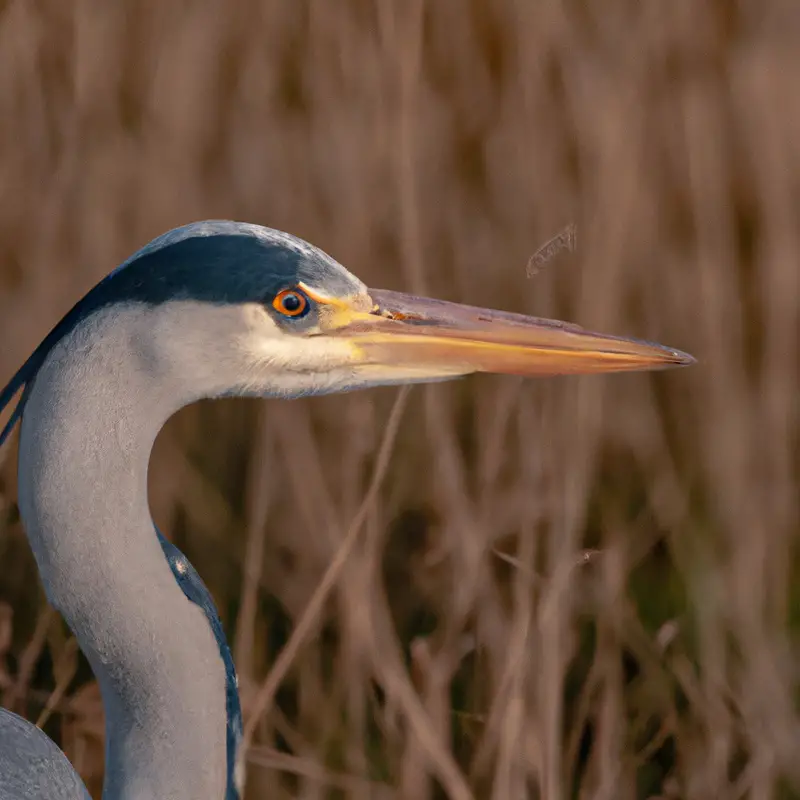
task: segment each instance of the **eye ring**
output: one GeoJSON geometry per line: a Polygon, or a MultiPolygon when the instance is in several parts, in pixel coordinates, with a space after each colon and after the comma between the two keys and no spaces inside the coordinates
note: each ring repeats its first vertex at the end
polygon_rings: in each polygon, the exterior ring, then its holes
{"type": "Polygon", "coordinates": [[[310,303],[308,298],[303,292],[298,289],[287,289],[279,292],[274,298],[272,302],[272,306],[277,312],[284,316],[292,318],[298,318],[307,314],[310,309],[310,303]]]}

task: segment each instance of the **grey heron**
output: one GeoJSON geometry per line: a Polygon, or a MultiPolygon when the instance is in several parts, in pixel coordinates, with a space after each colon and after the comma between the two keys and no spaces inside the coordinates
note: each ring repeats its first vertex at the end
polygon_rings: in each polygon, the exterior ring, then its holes
{"type": "MultiPolygon", "coordinates": [[[[21,422],[18,463],[20,512],[48,600],[62,614],[86,656],[100,686],[106,717],[106,768],[103,797],[110,800],[240,798],[237,762],[242,727],[236,672],[211,595],[185,557],[156,530],[148,509],[146,476],[151,448],[161,427],[178,409],[201,398],[229,396],[293,397],[392,384],[444,380],[480,371],[528,376],[652,369],[692,363],[691,356],[656,344],[593,333],[567,323],[471,307],[367,287],[326,253],[290,234],[252,224],[205,220],[170,231],[146,245],[89,291],[53,329],[0,394],[0,410],[20,395],[0,442],[21,422]]],[[[0,710],[0,798],[4,800],[82,798],[89,796],[66,757],[42,731],[7,710],[0,710]]]]}

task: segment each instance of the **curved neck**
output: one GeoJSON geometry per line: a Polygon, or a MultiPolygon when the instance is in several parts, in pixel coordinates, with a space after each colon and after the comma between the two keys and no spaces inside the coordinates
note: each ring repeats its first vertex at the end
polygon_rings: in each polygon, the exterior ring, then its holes
{"type": "Polygon", "coordinates": [[[106,717],[106,780],[103,798],[225,798],[228,778],[226,743],[226,668],[206,613],[182,591],[156,535],[147,503],[147,470],[151,447],[161,426],[176,409],[196,398],[181,395],[149,361],[141,311],[117,309],[95,313],[53,349],[36,377],[24,412],[19,455],[19,507],[49,601],[62,613],[91,664],[102,692],[106,717]]]}

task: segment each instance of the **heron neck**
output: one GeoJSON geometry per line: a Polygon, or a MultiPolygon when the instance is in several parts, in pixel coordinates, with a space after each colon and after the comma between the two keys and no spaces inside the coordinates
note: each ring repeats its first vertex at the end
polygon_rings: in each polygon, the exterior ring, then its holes
{"type": "Polygon", "coordinates": [[[124,315],[116,309],[95,313],[55,347],[37,375],[25,409],[20,442],[19,469],[20,510],[48,599],[62,613],[90,662],[102,691],[106,720],[106,779],[103,798],[224,798],[226,794],[226,674],[219,647],[205,614],[179,587],[154,530],[147,502],[147,470],[152,443],[166,419],[194,397],[182,393],[148,365],[146,353],[138,352],[137,314],[124,315]]]}

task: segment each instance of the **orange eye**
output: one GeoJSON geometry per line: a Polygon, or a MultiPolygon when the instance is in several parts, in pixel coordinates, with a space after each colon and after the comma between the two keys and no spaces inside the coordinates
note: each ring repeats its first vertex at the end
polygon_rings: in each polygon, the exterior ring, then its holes
{"type": "Polygon", "coordinates": [[[294,289],[292,290],[282,290],[276,295],[272,302],[273,308],[284,316],[293,317],[300,317],[306,314],[310,307],[308,299],[304,293],[298,290],[294,289]]]}

